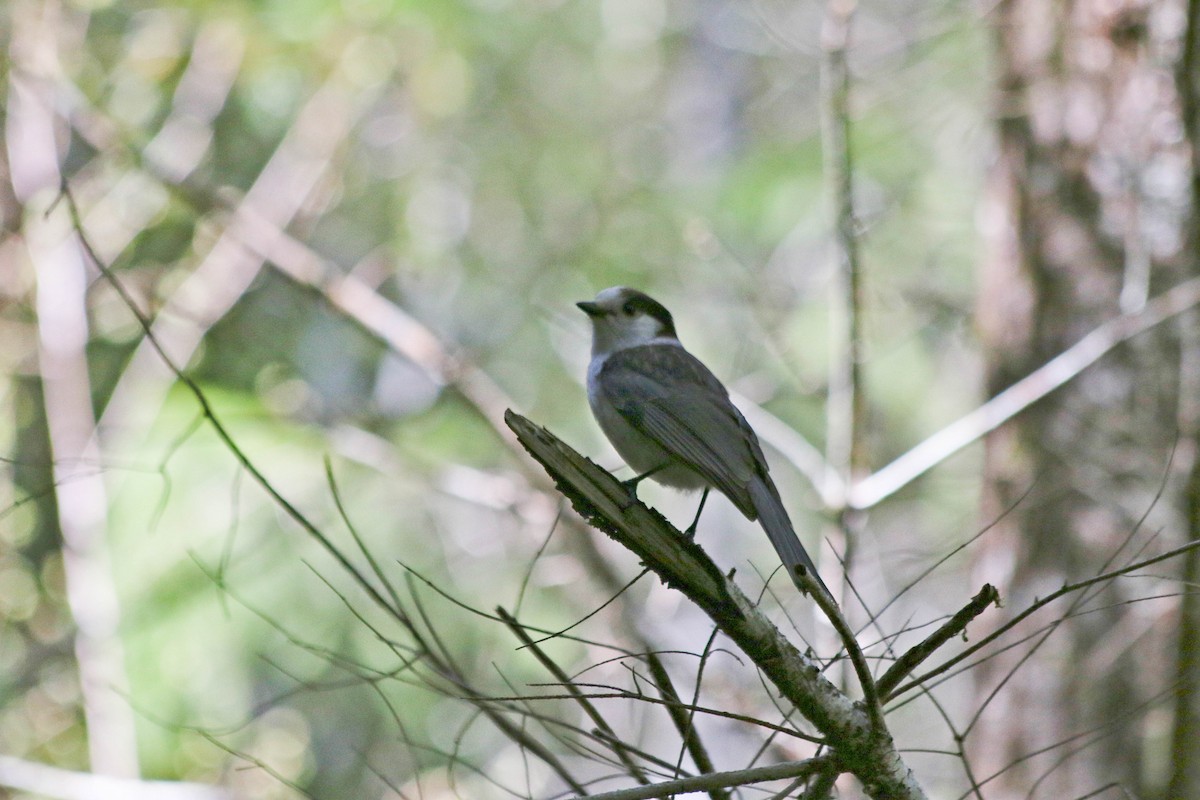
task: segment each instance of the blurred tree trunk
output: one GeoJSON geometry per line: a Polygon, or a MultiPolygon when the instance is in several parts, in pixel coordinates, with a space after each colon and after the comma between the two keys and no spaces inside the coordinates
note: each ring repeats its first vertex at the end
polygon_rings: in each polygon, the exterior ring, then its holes
{"type": "MultiPolygon", "coordinates": [[[[1184,593],[1181,601],[1177,671],[1178,684],[1175,707],[1170,780],[1166,796],[1170,800],[1186,800],[1200,796],[1200,594],[1193,589],[1184,593]]],[[[1193,212],[1188,219],[1188,247],[1194,260],[1200,249],[1200,142],[1200,0],[1188,0],[1187,20],[1177,73],[1183,127],[1192,153],[1191,191],[1193,212]]],[[[1181,396],[1180,429],[1189,439],[1185,455],[1190,461],[1190,475],[1186,485],[1187,532],[1192,541],[1200,541],[1200,316],[1193,312],[1184,321],[1184,364],[1188,367],[1181,396]]],[[[1182,578],[1184,587],[1200,587],[1200,551],[1191,551],[1184,561],[1182,578]]]]}
{"type": "MultiPolygon", "coordinates": [[[[1184,592],[1181,602],[1177,675],[1178,680],[1171,754],[1171,775],[1166,797],[1170,800],[1189,800],[1200,796],[1200,594],[1193,590],[1184,592]]],[[[1200,458],[1195,446],[1197,438],[1193,430],[1191,461],[1191,476],[1187,486],[1189,535],[1193,541],[1200,539],[1200,458]]],[[[1200,551],[1192,550],[1184,560],[1183,579],[1185,588],[1200,585],[1200,551]]]]}
{"type": "MultiPolygon", "coordinates": [[[[989,249],[982,280],[979,318],[988,360],[987,389],[993,395],[1075,342],[1102,321],[1140,309],[1144,301],[1196,269],[1188,247],[1192,166],[1182,130],[1174,67],[1179,61],[1185,25],[1182,2],[1003,0],[993,15],[998,77],[997,110],[998,154],[991,173],[984,221],[989,249]]],[[[979,575],[999,585],[1010,609],[1018,609],[1062,585],[1126,563],[1157,527],[1167,525],[1174,536],[1186,511],[1181,493],[1166,494],[1136,542],[1120,548],[1154,498],[1176,436],[1181,386],[1179,329],[1164,325],[1124,346],[987,439],[983,515],[993,520],[1033,489],[986,538],[976,565],[979,575]]],[[[1142,796],[1164,790],[1165,737],[1158,735],[1158,774],[1146,773],[1146,705],[1162,686],[1170,686],[1174,624],[1154,624],[1156,606],[1128,602],[1156,593],[1148,579],[1128,578],[1104,586],[1080,614],[1046,634],[1035,633],[1069,610],[1065,605],[1027,621],[1025,642],[976,670],[978,704],[985,706],[967,743],[977,781],[1003,771],[987,788],[987,797],[1077,798],[1113,781],[1142,796]]]]}

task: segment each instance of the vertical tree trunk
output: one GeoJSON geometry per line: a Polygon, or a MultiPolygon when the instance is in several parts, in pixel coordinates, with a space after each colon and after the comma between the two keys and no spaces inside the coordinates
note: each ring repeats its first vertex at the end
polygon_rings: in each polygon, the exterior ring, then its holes
{"type": "MultiPolygon", "coordinates": [[[[1200,796],[1200,594],[1185,589],[1181,601],[1176,675],[1177,683],[1171,754],[1171,774],[1166,796],[1168,800],[1186,800],[1200,796]]],[[[1177,75],[1182,121],[1192,155],[1191,191],[1193,213],[1189,216],[1188,249],[1191,254],[1193,271],[1200,270],[1197,254],[1200,250],[1200,146],[1200,0],[1188,0],[1186,23],[1177,75]]],[[[1200,318],[1193,312],[1183,322],[1185,379],[1181,391],[1180,430],[1189,439],[1183,455],[1191,462],[1184,503],[1186,511],[1187,534],[1192,541],[1200,541],[1200,318]]],[[[1192,551],[1183,562],[1182,577],[1184,587],[1200,586],[1200,551],[1192,551]]]]}
{"type": "MultiPolygon", "coordinates": [[[[1189,155],[1179,135],[1180,119],[1172,67],[1182,35],[1181,4],[1085,0],[1004,0],[996,9],[998,156],[991,173],[985,224],[990,251],[983,273],[979,318],[988,358],[988,391],[994,394],[1073,343],[1103,320],[1138,310],[1148,296],[1177,281],[1188,266],[1184,220],[1190,212],[1189,155]]],[[[1064,584],[1124,563],[1154,528],[1152,523],[1122,555],[1121,545],[1155,497],[1174,439],[1179,370],[1179,340],[1166,328],[1132,341],[987,439],[983,515],[993,520],[1033,489],[987,536],[976,565],[980,577],[998,584],[1012,610],[1064,584]]],[[[1137,793],[1144,788],[1141,706],[1168,684],[1171,633],[1130,601],[1155,593],[1148,580],[1132,578],[1106,585],[1080,614],[988,662],[976,672],[979,704],[986,705],[967,742],[977,780],[1001,773],[988,787],[987,797],[1079,797],[1114,781],[1137,793]]],[[[1069,610],[1066,604],[1028,621],[1023,632],[1033,634],[1069,610]]],[[[1164,520],[1180,507],[1165,499],[1155,512],[1164,520]]]]}
{"type": "MultiPolygon", "coordinates": [[[[1171,753],[1171,776],[1166,796],[1168,800],[1187,800],[1200,796],[1200,593],[1184,591],[1181,602],[1177,672],[1178,679],[1171,753]]],[[[1200,539],[1200,456],[1194,448],[1191,454],[1192,465],[1191,478],[1188,482],[1188,514],[1189,532],[1193,541],[1200,539]]],[[[1200,581],[1200,551],[1193,550],[1186,558],[1183,569],[1184,586],[1196,586],[1200,581]]],[[[1193,434],[1193,448],[1196,439],[1193,434]]]]}

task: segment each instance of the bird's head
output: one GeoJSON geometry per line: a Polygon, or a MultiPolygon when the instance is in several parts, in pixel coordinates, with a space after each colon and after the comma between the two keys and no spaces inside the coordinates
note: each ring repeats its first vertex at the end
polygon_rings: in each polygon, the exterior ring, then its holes
{"type": "Polygon", "coordinates": [[[591,318],[593,326],[593,354],[599,354],[647,344],[656,339],[666,338],[673,339],[677,338],[671,314],[662,304],[640,291],[626,287],[611,287],[600,292],[593,301],[584,301],[576,304],[591,318]]]}

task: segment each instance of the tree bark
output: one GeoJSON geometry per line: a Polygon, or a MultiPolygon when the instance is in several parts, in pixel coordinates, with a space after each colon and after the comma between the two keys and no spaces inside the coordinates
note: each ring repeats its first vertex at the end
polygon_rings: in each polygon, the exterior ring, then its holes
{"type": "MultiPolygon", "coordinates": [[[[828,774],[850,772],[861,782],[866,796],[891,800],[922,800],[925,795],[881,720],[874,720],[862,702],[854,702],[823,676],[819,663],[797,649],[705,554],[698,544],[672,528],[660,514],[629,498],[628,489],[608,473],[564,444],[548,431],[509,410],[505,420],[529,453],[540,462],[578,512],[594,526],[637,555],[665,584],[680,591],[706,613],[719,629],[749,657],[779,692],[824,736],[829,755],[828,774]]],[[[865,695],[875,687],[862,687],[865,695]]]]}
{"type": "MultiPolygon", "coordinates": [[[[1171,773],[1166,795],[1167,800],[1184,800],[1200,796],[1200,594],[1185,591],[1181,599],[1176,677],[1177,681],[1171,751],[1171,773]]],[[[1178,68],[1176,72],[1182,121],[1191,153],[1191,213],[1189,217],[1188,249],[1192,256],[1191,271],[1200,272],[1196,254],[1200,245],[1200,163],[1200,46],[1200,0],[1188,0],[1185,31],[1178,68]]],[[[1200,318],[1193,312],[1182,319],[1183,360],[1180,419],[1181,435],[1186,437],[1184,457],[1191,463],[1184,499],[1188,537],[1193,541],[1200,540],[1200,318]]],[[[1200,586],[1200,554],[1193,550],[1183,563],[1182,580],[1185,587],[1200,586]]]]}
{"type": "MultiPolygon", "coordinates": [[[[1184,221],[1191,212],[1189,182],[1175,179],[1191,169],[1181,129],[1172,65],[1183,32],[1177,3],[1004,0],[993,15],[998,77],[997,108],[998,146],[984,218],[989,253],[983,271],[979,318],[988,361],[987,390],[993,395],[1077,341],[1087,330],[1119,314],[1137,311],[1149,295],[1179,281],[1190,269],[1184,221]]],[[[987,438],[983,514],[989,521],[1012,509],[985,538],[975,564],[978,578],[998,583],[1010,609],[1019,607],[1069,581],[1123,562],[1149,537],[1145,532],[1122,552],[1122,545],[1151,505],[1163,523],[1180,519],[1180,494],[1154,502],[1174,442],[1179,383],[1179,342],[1171,330],[1160,330],[1123,345],[1069,384],[987,438]]],[[[1114,781],[1138,795],[1153,787],[1142,766],[1143,704],[1172,680],[1166,672],[1170,640],[1164,626],[1148,625],[1129,602],[1155,593],[1147,580],[1130,579],[1110,584],[1081,608],[1089,610],[987,662],[975,673],[981,712],[967,742],[977,778],[998,776],[987,785],[987,797],[1078,797],[1114,781]]],[[[1031,619],[1024,632],[1032,635],[1054,619],[1031,619]]]]}

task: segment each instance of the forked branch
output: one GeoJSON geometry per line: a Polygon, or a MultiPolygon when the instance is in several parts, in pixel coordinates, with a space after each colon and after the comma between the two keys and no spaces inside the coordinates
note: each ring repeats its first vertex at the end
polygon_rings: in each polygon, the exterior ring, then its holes
{"type": "Polygon", "coordinates": [[[821,675],[821,664],[798,650],[720,570],[694,541],[683,536],[660,515],[640,502],[631,502],[626,488],[615,478],[544,429],[510,410],[505,420],[523,446],[542,464],[561,491],[590,523],[633,552],[668,585],[682,592],[708,614],[723,634],[737,644],[790,703],[823,734],[840,771],[853,772],[871,797],[909,800],[926,797],[896,749],[888,731],[863,708],[821,675]]]}

